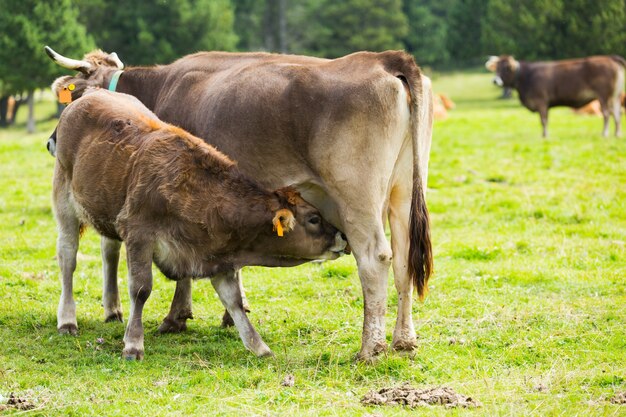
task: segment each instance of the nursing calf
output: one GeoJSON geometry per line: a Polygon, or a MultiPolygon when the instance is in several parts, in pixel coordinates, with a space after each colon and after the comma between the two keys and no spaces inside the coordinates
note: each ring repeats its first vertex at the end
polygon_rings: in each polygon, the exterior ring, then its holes
{"type": "Polygon", "coordinates": [[[63,287],[58,312],[58,330],[63,333],[76,333],[77,327],[72,288],[80,231],[89,224],[104,237],[126,243],[129,273],[130,315],[124,338],[124,358],[141,359],[144,353],[142,311],[152,289],[152,261],[171,280],[209,277],[222,302],[233,319],[246,348],[260,356],[272,354],[251,324],[243,310],[239,285],[227,272],[247,265],[292,266],[314,259],[334,259],[340,255],[346,244],[337,230],[320,217],[320,213],[289,187],[270,192],[240,173],[235,163],[212,147],[183,130],[162,122],[137,99],[128,95],[99,90],[87,94],[67,107],[58,124],[53,191],[53,201],[58,227],[57,255],[61,270],[63,287]]]}

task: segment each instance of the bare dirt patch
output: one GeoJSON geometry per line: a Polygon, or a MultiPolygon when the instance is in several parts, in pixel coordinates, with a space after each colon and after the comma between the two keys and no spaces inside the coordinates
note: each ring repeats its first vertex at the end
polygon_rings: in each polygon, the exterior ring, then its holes
{"type": "Polygon", "coordinates": [[[614,404],[626,404],[626,391],[624,391],[622,392],[616,393],[610,400],[611,403],[614,404]]]}
{"type": "Polygon", "coordinates": [[[399,387],[391,387],[383,388],[377,391],[372,391],[365,395],[361,400],[362,404],[367,405],[404,405],[412,408],[430,405],[442,405],[448,408],[471,408],[483,406],[480,402],[468,396],[456,393],[454,390],[448,387],[437,387],[417,389],[407,385],[399,387]]]}
{"type": "Polygon", "coordinates": [[[11,392],[6,403],[7,404],[0,404],[0,411],[8,410],[11,409],[20,410],[24,411],[34,409],[36,406],[32,401],[27,398],[18,396],[11,392]]]}

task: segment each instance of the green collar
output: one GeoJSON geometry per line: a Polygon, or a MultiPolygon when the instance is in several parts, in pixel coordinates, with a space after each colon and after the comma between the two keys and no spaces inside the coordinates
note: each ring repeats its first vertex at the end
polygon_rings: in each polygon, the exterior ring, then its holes
{"type": "Polygon", "coordinates": [[[123,72],[122,70],[117,70],[113,75],[109,83],[108,90],[111,91],[116,91],[117,84],[120,77],[123,72]]]}

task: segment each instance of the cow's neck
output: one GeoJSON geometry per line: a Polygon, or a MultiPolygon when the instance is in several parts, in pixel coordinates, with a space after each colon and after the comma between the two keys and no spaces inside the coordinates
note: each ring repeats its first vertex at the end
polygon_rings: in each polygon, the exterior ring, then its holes
{"type": "Polygon", "coordinates": [[[161,67],[132,67],[125,70],[120,77],[115,91],[135,96],[147,107],[151,110],[154,110],[159,92],[165,80],[166,74],[161,67]]]}

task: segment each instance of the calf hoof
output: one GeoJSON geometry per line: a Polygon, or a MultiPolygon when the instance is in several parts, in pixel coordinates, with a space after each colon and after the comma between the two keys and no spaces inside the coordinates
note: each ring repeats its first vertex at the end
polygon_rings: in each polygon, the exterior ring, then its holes
{"type": "MultiPolygon", "coordinates": [[[[221,326],[222,328],[226,328],[234,326],[234,321],[226,309],[225,311],[222,319],[221,326]]],[[[246,313],[248,313],[251,311],[248,306],[244,304],[243,308],[246,313]]]]}
{"type": "Polygon", "coordinates": [[[117,310],[106,315],[105,322],[105,323],[112,322],[123,322],[123,316],[121,311],[117,310]]]}
{"type": "Polygon", "coordinates": [[[257,357],[262,358],[266,358],[273,357],[275,356],[273,352],[272,351],[268,349],[266,352],[263,352],[259,354],[257,354],[257,357]]]}
{"type": "Polygon", "coordinates": [[[186,319],[180,320],[174,320],[166,317],[158,329],[158,332],[163,334],[168,333],[179,333],[187,330],[186,319]]]}
{"type": "Polygon", "coordinates": [[[387,351],[387,344],[384,342],[378,342],[371,347],[366,349],[362,348],[360,352],[357,354],[356,359],[357,361],[367,363],[375,363],[379,358],[379,356],[387,351]]]}
{"type": "Polygon", "coordinates": [[[144,356],[144,352],[142,349],[134,348],[127,348],[129,349],[124,349],[122,353],[122,357],[126,360],[142,360],[144,356]]]}
{"type": "Polygon", "coordinates": [[[77,325],[72,323],[67,323],[69,324],[64,324],[58,327],[58,330],[57,328],[59,334],[68,334],[74,336],[78,335],[78,330],[77,325]]]}
{"type": "Polygon", "coordinates": [[[234,322],[228,311],[225,311],[223,316],[222,319],[221,326],[222,328],[226,328],[234,326],[234,322]]]}

